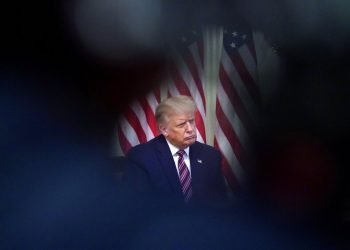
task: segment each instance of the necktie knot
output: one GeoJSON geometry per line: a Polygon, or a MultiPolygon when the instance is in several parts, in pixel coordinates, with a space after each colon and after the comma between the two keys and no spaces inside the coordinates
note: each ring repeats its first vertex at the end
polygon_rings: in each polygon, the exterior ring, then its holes
{"type": "Polygon", "coordinates": [[[185,155],[185,151],[181,149],[182,150],[180,150],[176,153],[181,157],[183,157],[185,155]]]}

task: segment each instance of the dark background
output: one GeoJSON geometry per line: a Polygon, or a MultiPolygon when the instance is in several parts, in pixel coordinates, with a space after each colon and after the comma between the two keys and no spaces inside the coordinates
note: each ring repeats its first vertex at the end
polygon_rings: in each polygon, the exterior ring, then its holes
{"type": "MultiPolygon", "coordinates": [[[[348,142],[349,138],[349,72],[348,67],[350,22],[347,17],[350,9],[346,1],[311,1],[300,6],[292,1],[163,1],[162,10],[155,31],[149,30],[151,46],[143,46],[124,34],[123,26],[105,37],[100,33],[90,33],[102,37],[100,41],[103,47],[111,44],[109,56],[89,48],[74,20],[80,1],[6,1],[1,4],[0,34],[1,142],[1,236],[5,247],[33,246],[47,248],[55,246],[80,246],[86,244],[91,247],[121,245],[128,244],[113,237],[111,232],[127,231],[140,225],[124,221],[125,211],[120,208],[120,197],[113,177],[109,173],[114,171],[117,165],[109,160],[112,138],[118,113],[131,98],[141,95],[151,88],[162,74],[172,40],[183,29],[206,24],[223,25],[231,23],[242,23],[264,33],[269,42],[275,47],[283,65],[280,91],[264,106],[261,129],[257,131],[256,148],[258,153],[256,185],[266,187],[266,191],[259,196],[272,202],[289,208],[290,203],[278,197],[289,196],[290,192],[297,197],[304,197],[292,201],[301,204],[303,216],[317,214],[325,223],[315,223],[329,238],[332,245],[345,245],[348,232],[349,196],[348,142]],[[293,188],[301,185],[317,187],[309,192],[293,188]],[[98,225],[80,234],[75,232],[91,224],[98,225]],[[281,170],[280,166],[287,166],[294,171],[281,170]],[[285,190],[278,194],[270,190],[285,190]],[[280,184],[276,179],[286,180],[280,184]],[[282,185],[289,181],[291,185],[282,185]],[[312,203],[303,203],[306,199],[312,203]]],[[[106,18],[97,29],[102,30],[122,21],[128,22],[129,16],[111,7],[108,16],[119,15],[120,19],[106,18]]],[[[225,225],[226,229],[235,231],[239,225],[225,225]]],[[[125,233],[125,239],[133,238],[129,234],[125,233]]]]}

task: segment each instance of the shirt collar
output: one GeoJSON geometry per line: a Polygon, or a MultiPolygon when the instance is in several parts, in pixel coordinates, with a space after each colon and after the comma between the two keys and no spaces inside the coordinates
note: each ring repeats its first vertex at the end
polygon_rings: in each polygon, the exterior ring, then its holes
{"type": "MultiPolygon", "coordinates": [[[[177,153],[179,150],[179,148],[178,148],[173,145],[166,139],[168,145],[170,149],[172,156],[178,155],[177,154],[177,153]]],[[[186,147],[184,150],[187,156],[189,156],[189,147],[186,147]]]]}

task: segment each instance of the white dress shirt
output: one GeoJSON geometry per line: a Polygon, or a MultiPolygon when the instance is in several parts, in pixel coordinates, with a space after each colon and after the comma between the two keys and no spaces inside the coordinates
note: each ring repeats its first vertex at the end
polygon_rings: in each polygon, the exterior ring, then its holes
{"type": "MultiPolygon", "coordinates": [[[[178,175],[179,175],[178,163],[179,155],[176,153],[180,150],[178,148],[173,145],[167,140],[166,140],[170,149],[171,153],[173,157],[178,175]]],[[[188,147],[184,149],[185,152],[184,157],[184,161],[186,165],[189,170],[190,174],[191,172],[190,162],[189,155],[189,147],[188,147]]]]}

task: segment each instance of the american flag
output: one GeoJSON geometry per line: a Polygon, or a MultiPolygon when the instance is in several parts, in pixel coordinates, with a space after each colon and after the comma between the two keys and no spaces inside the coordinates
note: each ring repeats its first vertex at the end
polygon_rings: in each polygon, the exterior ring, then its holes
{"type": "MultiPolygon", "coordinates": [[[[208,103],[205,97],[209,95],[208,80],[204,78],[207,69],[204,62],[206,55],[202,30],[197,29],[189,32],[181,37],[181,46],[175,50],[174,56],[170,62],[168,78],[162,83],[166,93],[164,96],[185,95],[192,96],[198,108],[196,116],[196,122],[198,133],[198,141],[211,144],[221,151],[223,158],[223,172],[227,182],[232,190],[244,183],[244,175],[249,148],[249,140],[256,124],[257,114],[261,101],[259,90],[257,86],[257,60],[251,32],[234,29],[224,29],[222,33],[222,40],[221,45],[216,47],[221,51],[216,73],[217,75],[215,85],[216,90],[213,94],[214,103],[208,103]],[[215,140],[207,142],[206,127],[208,123],[207,114],[209,105],[215,105],[214,114],[209,117],[215,117],[215,121],[208,122],[214,125],[210,127],[215,140]]],[[[120,148],[124,155],[130,147],[149,140],[158,134],[154,114],[156,106],[161,100],[160,90],[158,89],[148,95],[133,102],[121,116],[118,125],[118,133],[120,148]]]]}
{"type": "Polygon", "coordinates": [[[151,139],[158,135],[158,134],[155,116],[155,110],[157,106],[160,102],[160,89],[158,88],[143,97],[141,97],[136,100],[132,101],[119,117],[119,120],[117,126],[117,134],[118,140],[117,144],[118,150],[117,149],[119,155],[125,155],[129,149],[133,146],[146,142],[151,139]]]}
{"type": "Polygon", "coordinates": [[[201,30],[197,29],[194,29],[185,34],[181,37],[180,44],[177,50],[175,51],[173,59],[170,64],[169,70],[168,91],[168,96],[185,95],[192,96],[197,106],[198,110],[195,117],[197,129],[197,140],[201,142],[206,142],[205,127],[204,121],[205,121],[206,108],[204,92],[203,75],[204,68],[203,55],[203,38],[201,30]]]}
{"type": "Polygon", "coordinates": [[[216,109],[216,115],[217,121],[215,127],[215,135],[214,144],[221,152],[223,156],[223,169],[224,175],[230,187],[233,189],[244,182],[244,175],[249,148],[249,138],[256,125],[257,113],[261,101],[259,90],[256,83],[257,73],[257,63],[255,50],[251,32],[246,32],[235,29],[224,29],[223,34],[223,46],[219,68],[219,80],[217,86],[216,109]]]}

